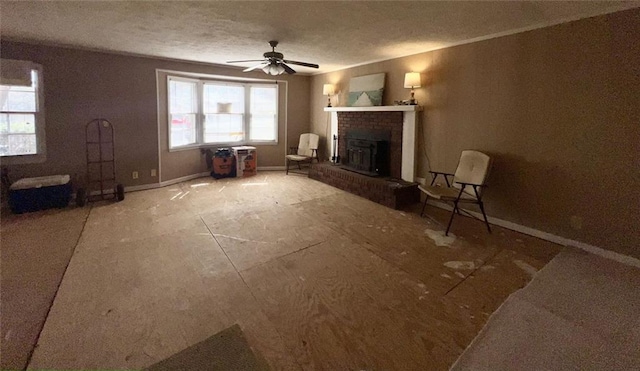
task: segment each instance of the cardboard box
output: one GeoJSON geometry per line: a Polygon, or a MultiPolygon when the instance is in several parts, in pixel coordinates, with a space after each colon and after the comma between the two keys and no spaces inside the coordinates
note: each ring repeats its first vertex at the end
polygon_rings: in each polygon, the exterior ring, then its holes
{"type": "Polygon", "coordinates": [[[232,150],[235,156],[236,162],[236,177],[244,177],[253,176],[257,174],[257,151],[255,147],[249,146],[239,146],[237,147],[232,147],[232,150]]]}

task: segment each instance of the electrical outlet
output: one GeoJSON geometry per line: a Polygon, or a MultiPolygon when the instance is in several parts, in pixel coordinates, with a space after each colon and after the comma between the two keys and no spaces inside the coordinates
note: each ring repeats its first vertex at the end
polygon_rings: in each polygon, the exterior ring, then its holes
{"type": "Polygon", "coordinates": [[[156,177],[156,169],[151,169],[151,177],[156,177]]]}
{"type": "Polygon", "coordinates": [[[134,179],[138,179],[138,173],[137,171],[133,171],[132,174],[132,178],[134,179]]]}

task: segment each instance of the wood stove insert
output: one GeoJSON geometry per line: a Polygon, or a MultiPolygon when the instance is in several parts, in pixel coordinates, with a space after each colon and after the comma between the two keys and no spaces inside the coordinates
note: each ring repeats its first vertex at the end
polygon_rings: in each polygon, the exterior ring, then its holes
{"type": "Polygon", "coordinates": [[[390,164],[390,142],[391,132],[387,130],[355,129],[349,129],[346,134],[346,155],[343,161],[343,167],[348,170],[354,171],[358,173],[370,176],[389,176],[390,164]]]}

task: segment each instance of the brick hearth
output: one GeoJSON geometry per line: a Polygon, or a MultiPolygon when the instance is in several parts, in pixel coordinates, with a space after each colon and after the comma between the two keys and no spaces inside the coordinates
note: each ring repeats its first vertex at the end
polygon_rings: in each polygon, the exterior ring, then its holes
{"type": "Polygon", "coordinates": [[[326,162],[318,164],[312,164],[310,168],[309,177],[335,187],[368,199],[377,203],[396,209],[402,208],[420,201],[420,193],[416,183],[412,183],[397,179],[371,177],[340,168],[339,165],[335,165],[331,163],[326,162]]]}

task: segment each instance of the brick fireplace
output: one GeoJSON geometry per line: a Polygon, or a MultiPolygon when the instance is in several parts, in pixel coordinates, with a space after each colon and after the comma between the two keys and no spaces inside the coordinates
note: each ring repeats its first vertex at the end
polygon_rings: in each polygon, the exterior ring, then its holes
{"type": "Polygon", "coordinates": [[[381,175],[388,175],[397,179],[401,179],[402,159],[402,125],[403,117],[402,112],[338,112],[338,151],[343,164],[348,164],[350,156],[347,150],[347,146],[349,142],[347,138],[350,133],[360,133],[360,137],[367,133],[375,139],[388,139],[388,171],[381,175]]]}
{"type": "Polygon", "coordinates": [[[351,127],[371,127],[376,130],[386,128],[392,130],[392,138],[391,161],[392,165],[391,176],[410,182],[415,182],[417,138],[418,112],[422,111],[422,107],[410,105],[396,106],[350,107],[325,107],[324,111],[330,113],[331,117],[330,135],[328,140],[331,156],[334,152],[334,142],[331,140],[334,135],[339,136],[338,146],[335,150],[341,157],[345,155],[346,149],[344,138],[345,132],[339,129],[339,122],[344,122],[351,127]],[[396,146],[400,137],[400,149],[396,146]],[[400,167],[399,177],[396,167],[400,167]]]}
{"type": "Polygon", "coordinates": [[[348,170],[339,164],[327,163],[315,164],[311,167],[309,175],[312,178],[395,209],[402,208],[419,201],[420,196],[415,180],[416,153],[417,113],[422,108],[418,106],[377,106],[373,107],[328,107],[324,110],[331,113],[331,134],[329,138],[338,137],[337,147],[334,149],[334,142],[330,140],[331,154],[338,153],[343,163],[351,161],[358,165],[348,170]],[[383,152],[388,158],[388,167],[384,173],[372,178],[371,170],[355,172],[350,170],[361,170],[373,161],[372,151],[379,155],[383,152]],[[370,155],[371,159],[364,161],[360,157],[370,155]]]}

